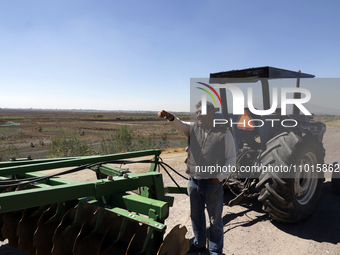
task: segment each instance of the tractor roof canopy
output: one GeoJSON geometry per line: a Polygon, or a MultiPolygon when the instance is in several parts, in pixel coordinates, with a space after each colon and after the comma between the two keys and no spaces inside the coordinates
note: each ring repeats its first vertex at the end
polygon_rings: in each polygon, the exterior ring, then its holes
{"type": "Polygon", "coordinates": [[[310,74],[293,71],[267,66],[263,67],[249,68],[248,69],[234,70],[215,73],[211,73],[209,83],[237,83],[252,82],[256,82],[261,79],[271,79],[294,78],[313,78],[316,76],[310,74]]]}
{"type": "MultiPolygon", "coordinates": [[[[213,84],[240,83],[254,83],[260,80],[262,85],[263,107],[264,110],[270,109],[270,100],[269,85],[268,80],[272,79],[295,78],[297,79],[296,87],[299,88],[300,86],[300,78],[313,78],[316,76],[310,74],[293,71],[267,66],[263,67],[259,67],[238,70],[224,71],[225,72],[211,73],[210,76],[209,83],[213,84]]],[[[228,112],[226,92],[226,88],[220,88],[220,92],[221,98],[223,104],[222,108],[222,112],[225,119],[228,117],[228,112]]],[[[296,92],[294,95],[294,99],[297,99],[301,98],[301,93],[296,92]]],[[[294,104],[293,114],[299,114],[299,110],[294,104]]]]}

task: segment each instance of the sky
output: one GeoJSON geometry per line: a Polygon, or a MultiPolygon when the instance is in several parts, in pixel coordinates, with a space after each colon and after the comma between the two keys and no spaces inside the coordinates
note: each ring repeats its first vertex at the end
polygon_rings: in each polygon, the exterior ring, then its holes
{"type": "MultiPolygon", "coordinates": [[[[190,111],[190,78],[208,78],[210,73],[261,66],[270,66],[313,74],[318,78],[340,78],[340,14],[340,2],[327,0],[323,1],[225,0],[202,1],[198,0],[149,1],[77,0],[68,1],[0,0],[0,108],[76,109],[119,110],[137,110],[158,111],[162,109],[173,111],[190,111]]],[[[313,85],[311,104],[315,107],[325,107],[340,112],[340,84],[334,79],[334,83],[328,86],[321,84],[313,85]]]]}

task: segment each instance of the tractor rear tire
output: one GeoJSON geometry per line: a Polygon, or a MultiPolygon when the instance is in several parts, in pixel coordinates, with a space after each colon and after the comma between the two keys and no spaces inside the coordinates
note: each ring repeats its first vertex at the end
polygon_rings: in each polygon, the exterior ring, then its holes
{"type": "Polygon", "coordinates": [[[263,204],[263,209],[274,219],[281,222],[289,222],[291,223],[301,221],[309,217],[314,211],[319,201],[322,187],[324,180],[322,170],[320,173],[316,171],[316,164],[323,164],[325,155],[323,145],[319,142],[309,133],[303,133],[296,129],[281,133],[267,142],[267,149],[261,155],[261,161],[263,166],[270,166],[276,167],[286,166],[286,169],[290,169],[290,173],[286,173],[282,171],[273,172],[263,171],[259,178],[259,182],[256,187],[261,190],[258,198],[263,204]],[[304,168],[309,169],[309,171],[303,171],[304,168]]]}
{"type": "Polygon", "coordinates": [[[339,169],[340,161],[338,162],[333,163],[333,169],[331,185],[332,185],[332,190],[335,195],[340,195],[340,174],[339,169]]]}

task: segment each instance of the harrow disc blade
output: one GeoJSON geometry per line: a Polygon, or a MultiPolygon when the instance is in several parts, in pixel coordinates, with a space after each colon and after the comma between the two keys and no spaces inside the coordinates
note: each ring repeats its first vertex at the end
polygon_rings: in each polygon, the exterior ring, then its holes
{"type": "Polygon", "coordinates": [[[189,239],[186,239],[185,236],[187,232],[186,226],[180,227],[180,225],[176,225],[169,233],[166,237],[161,245],[157,254],[158,255],[184,255],[188,252],[190,244],[189,239]]]}
{"type": "Polygon", "coordinates": [[[142,224],[136,233],[132,238],[128,246],[126,253],[126,255],[132,255],[139,254],[143,249],[144,244],[147,236],[148,225],[144,224],[142,224]]]}
{"type": "Polygon", "coordinates": [[[52,248],[53,244],[52,239],[55,231],[60,222],[61,219],[57,218],[59,217],[52,217],[55,215],[57,208],[57,204],[52,204],[41,216],[38,222],[36,231],[35,232],[33,238],[33,244],[36,248],[36,255],[50,255],[51,253],[52,248]]]}
{"type": "Polygon", "coordinates": [[[87,218],[94,214],[98,207],[90,204],[84,204],[80,212],[79,212],[79,208],[75,209],[75,208],[70,209],[64,216],[61,223],[56,230],[53,238],[53,242],[52,255],[73,255],[73,248],[76,238],[80,231],[83,224],[87,218]],[[82,213],[78,221],[74,222],[75,217],[77,213],[82,213]]]}
{"type": "Polygon", "coordinates": [[[98,253],[98,255],[110,254],[109,251],[108,251],[113,244],[114,241],[118,238],[120,229],[122,224],[123,220],[124,217],[117,215],[116,216],[109,226],[109,227],[106,231],[104,236],[99,246],[98,253]]]}
{"type": "Polygon", "coordinates": [[[17,229],[18,242],[19,246],[23,251],[28,250],[31,255],[35,255],[36,254],[36,250],[34,246],[33,245],[33,239],[34,231],[35,233],[37,227],[37,223],[41,215],[47,208],[45,207],[40,208],[34,207],[36,208],[29,208],[25,209],[22,215],[22,217],[18,224],[17,229]]]}
{"type": "Polygon", "coordinates": [[[103,215],[100,215],[99,211],[92,217],[88,218],[83,225],[81,230],[75,242],[73,250],[74,255],[85,255],[83,254],[92,255],[97,255],[99,247],[104,236],[112,221],[113,221],[118,217],[117,214],[106,211],[103,212],[103,215]]]}
{"type": "Polygon", "coordinates": [[[3,224],[3,214],[0,214],[0,241],[4,241],[5,239],[2,234],[2,231],[1,231],[3,224]]]}
{"type": "Polygon", "coordinates": [[[17,226],[22,216],[23,210],[19,210],[21,211],[8,212],[3,214],[3,225],[1,230],[2,232],[3,238],[8,238],[9,245],[15,248],[19,247],[18,246],[18,237],[16,233],[17,231],[17,226]]]}
{"type": "MultiPolygon", "coordinates": [[[[121,227],[119,231],[118,239],[111,245],[106,249],[97,254],[105,255],[109,255],[113,254],[118,255],[125,255],[127,250],[127,248],[132,238],[137,231],[140,227],[139,223],[137,221],[133,221],[125,219],[126,223],[122,222],[121,227]]],[[[108,243],[108,240],[104,241],[108,243]]],[[[111,242],[112,244],[112,240],[111,238],[111,242]]]]}

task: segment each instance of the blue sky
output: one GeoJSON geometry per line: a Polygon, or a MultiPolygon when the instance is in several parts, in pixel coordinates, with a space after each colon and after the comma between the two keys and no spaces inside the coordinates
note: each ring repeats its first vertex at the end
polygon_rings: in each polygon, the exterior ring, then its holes
{"type": "MultiPolygon", "coordinates": [[[[262,66],[271,66],[314,74],[319,78],[339,78],[340,56],[340,1],[267,1],[263,0],[201,1],[111,1],[76,1],[50,1],[0,1],[0,108],[88,109],[109,110],[151,110],[190,111],[190,78],[206,78],[213,72],[262,66]]],[[[313,103],[322,106],[340,108],[337,98],[340,86],[333,85],[326,103],[316,99],[313,103]]],[[[324,86],[316,87],[312,96],[325,91],[324,86]]]]}

